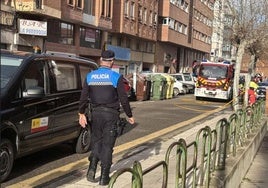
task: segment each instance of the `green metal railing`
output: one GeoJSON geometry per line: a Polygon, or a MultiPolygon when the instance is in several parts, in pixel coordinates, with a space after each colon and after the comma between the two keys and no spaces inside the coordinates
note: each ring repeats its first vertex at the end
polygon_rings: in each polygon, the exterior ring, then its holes
{"type": "Polygon", "coordinates": [[[130,184],[132,188],[143,188],[143,176],[151,172],[157,168],[162,167],[162,188],[167,188],[168,182],[168,176],[171,153],[174,149],[176,154],[175,179],[175,188],[186,188],[186,183],[189,188],[189,184],[188,180],[191,179],[191,187],[201,186],[204,187],[209,187],[211,173],[217,170],[224,170],[227,158],[231,155],[236,156],[236,152],[238,148],[243,146],[252,133],[256,132],[260,126],[265,110],[265,105],[264,101],[257,101],[253,106],[249,106],[244,109],[241,109],[231,115],[228,119],[224,118],[219,120],[216,125],[213,131],[208,125],[197,132],[195,140],[187,145],[186,141],[183,139],[179,139],[179,141],[172,143],[167,149],[164,160],[159,162],[144,170],[143,170],[140,162],[135,161],[132,168],[124,168],[117,171],[113,174],[109,183],[109,188],[113,188],[116,181],[122,174],[129,172],[132,176],[130,184]],[[188,164],[189,155],[188,151],[191,147],[193,150],[192,163],[188,164]]]}

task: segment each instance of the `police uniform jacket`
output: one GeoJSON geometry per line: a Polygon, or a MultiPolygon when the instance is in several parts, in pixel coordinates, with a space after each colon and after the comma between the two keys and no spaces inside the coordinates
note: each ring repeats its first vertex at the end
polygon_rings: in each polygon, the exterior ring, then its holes
{"type": "Polygon", "coordinates": [[[107,67],[101,67],[87,74],[83,87],[80,99],[79,109],[79,113],[84,113],[88,103],[88,96],[90,99],[91,107],[92,109],[100,107],[105,107],[114,109],[119,111],[120,107],[120,102],[125,112],[128,117],[132,117],[132,114],[128,99],[127,94],[124,88],[123,77],[122,75],[114,71],[107,67]]]}

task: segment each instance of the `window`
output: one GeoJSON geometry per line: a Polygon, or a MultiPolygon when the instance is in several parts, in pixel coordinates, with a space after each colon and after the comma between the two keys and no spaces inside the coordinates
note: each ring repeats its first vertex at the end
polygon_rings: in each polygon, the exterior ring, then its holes
{"type": "Polygon", "coordinates": [[[147,43],[149,42],[143,42],[143,47],[142,51],[145,52],[147,51],[147,43]]]}
{"type": "Polygon", "coordinates": [[[111,0],[108,0],[107,3],[107,17],[111,18],[112,17],[111,14],[111,10],[112,9],[111,5],[112,7],[111,0]]]}
{"type": "Polygon", "coordinates": [[[161,22],[159,23],[162,23],[164,25],[168,25],[169,23],[169,18],[161,18],[161,22]]]}
{"type": "Polygon", "coordinates": [[[83,0],[76,0],[77,5],[76,6],[81,9],[83,9],[83,0]]]}
{"type": "Polygon", "coordinates": [[[57,61],[52,60],[52,64],[53,72],[55,76],[56,80],[56,87],[57,91],[60,91],[73,89],[77,89],[77,77],[75,67],[73,64],[66,64],[66,62],[62,63],[59,61],[55,62],[57,61]]]}
{"type": "Polygon", "coordinates": [[[102,0],[102,4],[101,15],[104,16],[105,16],[105,0],[102,0]]]}
{"type": "Polygon", "coordinates": [[[147,23],[147,10],[148,9],[144,8],[143,16],[143,20],[146,25],[147,23]]]}
{"type": "Polygon", "coordinates": [[[169,28],[174,29],[175,27],[175,20],[170,18],[169,21],[168,26],[169,24],[169,28]]]}
{"type": "Polygon", "coordinates": [[[183,81],[183,79],[182,75],[175,75],[176,79],[179,81],[183,81]]]}
{"type": "Polygon", "coordinates": [[[67,44],[73,44],[73,39],[74,35],[73,32],[74,34],[73,29],[73,25],[71,24],[66,23],[62,22],[61,25],[61,38],[60,43],[67,44]]]}
{"type": "Polygon", "coordinates": [[[135,17],[135,3],[133,2],[131,2],[130,9],[130,15],[131,19],[134,19],[135,17]]]}
{"type": "Polygon", "coordinates": [[[102,0],[101,9],[101,15],[105,17],[111,18],[112,16],[112,5],[111,0],[102,0]]]}
{"type": "Polygon", "coordinates": [[[74,44],[74,28],[73,24],[65,23],[66,22],[61,22],[57,20],[49,20],[48,23],[48,39],[46,39],[50,42],[53,42],[58,43],[72,45],[74,44]]]}
{"type": "Polygon", "coordinates": [[[183,10],[188,13],[188,3],[185,2],[183,5],[183,10]]]}
{"type": "Polygon", "coordinates": [[[154,12],[150,11],[149,18],[149,25],[153,25],[153,18],[154,20],[153,16],[153,13],[154,12]]]}
{"type": "Polygon", "coordinates": [[[188,28],[185,24],[184,26],[184,34],[187,35],[187,32],[188,28]]]}
{"type": "Polygon", "coordinates": [[[131,39],[127,38],[126,39],[126,47],[129,48],[130,48],[131,43],[131,39]]]}
{"type": "Polygon", "coordinates": [[[41,62],[32,62],[25,73],[23,80],[23,84],[22,91],[27,91],[25,90],[33,88],[37,87],[41,87],[45,89],[44,86],[44,64],[41,62]]]}
{"type": "Polygon", "coordinates": [[[139,41],[136,41],[136,50],[138,51],[142,50],[139,48],[141,48],[140,43],[139,41]]]}
{"type": "Polygon", "coordinates": [[[153,52],[153,43],[149,42],[148,45],[148,50],[146,51],[150,52],[153,52]]]}
{"type": "Polygon", "coordinates": [[[92,29],[93,28],[82,27],[81,25],[80,30],[80,45],[84,47],[97,48],[99,49],[100,47],[100,30],[92,29]]]}
{"type": "Polygon", "coordinates": [[[95,15],[94,8],[94,0],[87,0],[85,1],[84,2],[84,13],[91,15],[95,15]]]}
{"type": "Polygon", "coordinates": [[[125,0],[124,9],[124,13],[125,17],[129,17],[129,0],[125,0]]]}
{"type": "Polygon", "coordinates": [[[139,6],[138,9],[138,18],[139,22],[142,22],[143,13],[142,6],[139,6]]]}
{"type": "Polygon", "coordinates": [[[117,39],[117,46],[121,46],[122,44],[122,37],[119,36],[117,39]]]}
{"type": "Polygon", "coordinates": [[[177,27],[178,31],[178,32],[182,33],[182,24],[180,23],[178,23],[178,29],[177,27]]]}
{"type": "Polygon", "coordinates": [[[154,24],[156,25],[157,24],[158,16],[156,12],[154,15],[154,24]]]}
{"type": "Polygon", "coordinates": [[[68,0],[68,4],[72,6],[74,6],[74,1],[76,0],[68,0]]]}
{"type": "Polygon", "coordinates": [[[42,0],[36,0],[35,3],[36,9],[41,9],[42,7],[42,0]]]}

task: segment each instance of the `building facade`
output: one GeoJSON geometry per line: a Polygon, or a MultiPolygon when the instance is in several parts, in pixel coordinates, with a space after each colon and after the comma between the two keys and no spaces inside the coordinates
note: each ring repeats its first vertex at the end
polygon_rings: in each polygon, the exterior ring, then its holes
{"type": "Polygon", "coordinates": [[[16,1],[12,0],[1,1],[1,14],[2,15],[4,11],[15,16],[12,25],[2,25],[2,27],[1,44],[2,48],[13,50],[32,51],[34,47],[38,46],[42,52],[55,53],[65,53],[71,55],[79,55],[97,60],[99,57],[102,49],[103,43],[107,38],[107,34],[112,27],[112,0],[106,1],[102,6],[99,1],[87,0],[89,1],[79,0],[62,0],[58,1],[48,0],[20,0],[16,1]],[[5,6],[5,10],[2,9],[5,6]]]}
{"type": "Polygon", "coordinates": [[[108,42],[111,46],[123,48],[130,53],[128,61],[123,64],[130,74],[131,73],[145,71],[151,71],[155,72],[155,44],[157,40],[157,30],[158,8],[158,1],[154,0],[117,0],[114,5],[114,9],[113,20],[113,27],[111,35],[112,40],[108,42]]]}
{"type": "Polygon", "coordinates": [[[230,61],[235,60],[236,52],[236,48],[232,45],[231,38],[233,22],[233,16],[230,8],[226,2],[226,0],[216,0],[214,6],[214,10],[213,31],[212,40],[211,59],[212,61],[216,61],[217,59],[222,58],[230,61]]]}
{"type": "Polygon", "coordinates": [[[212,24],[213,18],[213,9],[214,1],[210,0],[162,0],[159,4],[159,14],[158,37],[156,48],[156,63],[159,72],[191,72],[192,68],[192,64],[194,60],[208,59],[211,49],[212,24]]]}
{"type": "Polygon", "coordinates": [[[116,60],[113,68],[122,74],[137,73],[142,71],[163,72],[191,72],[192,61],[208,58],[211,51],[212,21],[213,17],[213,0],[103,0],[99,1],[95,0],[9,0],[3,0],[1,3],[1,48],[12,50],[32,51],[39,48],[41,52],[54,53],[62,53],[90,58],[98,61],[102,50],[107,49],[113,49],[116,53],[116,60]]]}

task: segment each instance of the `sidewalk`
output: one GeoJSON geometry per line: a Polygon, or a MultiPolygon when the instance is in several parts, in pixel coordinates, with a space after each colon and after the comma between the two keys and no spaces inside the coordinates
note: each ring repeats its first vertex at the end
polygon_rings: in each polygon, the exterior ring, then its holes
{"type": "Polygon", "coordinates": [[[268,134],[267,132],[260,147],[249,169],[249,170],[243,180],[240,187],[243,188],[267,188],[268,186],[268,134]]]}
{"type": "MultiPolygon", "coordinates": [[[[259,151],[258,148],[259,144],[262,137],[254,138],[248,146],[244,147],[243,155],[238,155],[234,158],[231,157],[227,159],[226,167],[225,171],[221,171],[214,174],[212,176],[220,181],[210,185],[210,187],[224,187],[233,188],[238,187],[239,183],[241,188],[268,187],[268,180],[267,176],[268,172],[268,161],[267,163],[268,155],[268,134],[267,131],[259,151]],[[249,167],[248,163],[253,160],[251,167],[245,177],[244,176],[246,171],[249,167]],[[244,177],[242,183],[240,184],[241,177],[244,177]],[[257,151],[256,158],[253,157],[257,151]]],[[[143,171],[156,163],[164,160],[167,149],[173,142],[177,141],[182,137],[186,142],[188,144],[195,140],[197,131],[206,126],[210,126],[212,130],[214,129],[218,120],[229,117],[233,112],[229,110],[224,110],[214,114],[214,116],[207,117],[206,119],[194,123],[194,127],[176,135],[177,136],[171,136],[164,140],[146,143],[128,151],[125,153],[114,156],[113,165],[111,169],[111,175],[117,170],[124,168],[132,167],[134,161],[140,161],[143,171]]],[[[86,180],[86,175],[87,169],[85,166],[84,168],[63,176],[40,186],[37,188],[53,188],[57,187],[62,188],[98,188],[109,187],[107,186],[101,186],[96,183],[91,183],[86,180]]],[[[163,171],[160,167],[143,176],[143,188],[162,187],[162,179],[163,171]]],[[[121,175],[113,186],[115,188],[131,188],[131,174],[127,172],[121,175]]],[[[168,188],[175,188],[175,168],[169,168],[168,177],[168,188]]],[[[170,167],[175,167],[175,153],[171,153],[171,157],[169,159],[170,163],[170,167]]],[[[189,154],[188,161],[192,161],[192,157],[193,153],[191,151],[187,151],[189,154]]],[[[96,177],[99,178],[100,174],[100,167],[98,167],[96,177]]],[[[268,129],[265,126],[265,131],[268,129]]]]}
{"type": "MultiPolygon", "coordinates": [[[[147,143],[129,151],[129,152],[122,155],[116,156],[114,159],[114,164],[111,169],[111,176],[116,170],[128,167],[132,167],[134,161],[139,161],[142,166],[142,170],[144,170],[160,161],[164,160],[167,149],[173,142],[177,141],[181,138],[185,139],[186,143],[188,144],[195,140],[196,134],[200,129],[206,126],[210,126],[213,130],[216,125],[217,121],[223,118],[228,118],[233,112],[228,110],[222,110],[224,111],[217,112],[213,118],[204,120],[202,121],[196,122],[194,128],[188,130],[161,142],[153,143],[147,143]]],[[[74,188],[93,188],[106,187],[104,186],[99,186],[98,183],[91,183],[86,180],[86,173],[87,169],[83,169],[67,175],[55,181],[40,187],[46,187],[74,188]]],[[[147,188],[154,187],[162,187],[162,168],[153,170],[151,173],[145,175],[143,181],[143,187],[147,188]]],[[[116,188],[127,188],[131,187],[131,173],[125,173],[119,177],[113,187],[116,188]]],[[[174,178],[175,170],[173,173],[169,171],[168,187],[173,188],[175,187],[175,183],[174,178]]],[[[175,154],[171,154],[170,162],[170,166],[174,166],[175,160],[175,154]]],[[[100,172],[100,166],[95,177],[99,178],[100,172]]],[[[190,161],[192,159],[187,159],[190,161]]]]}

